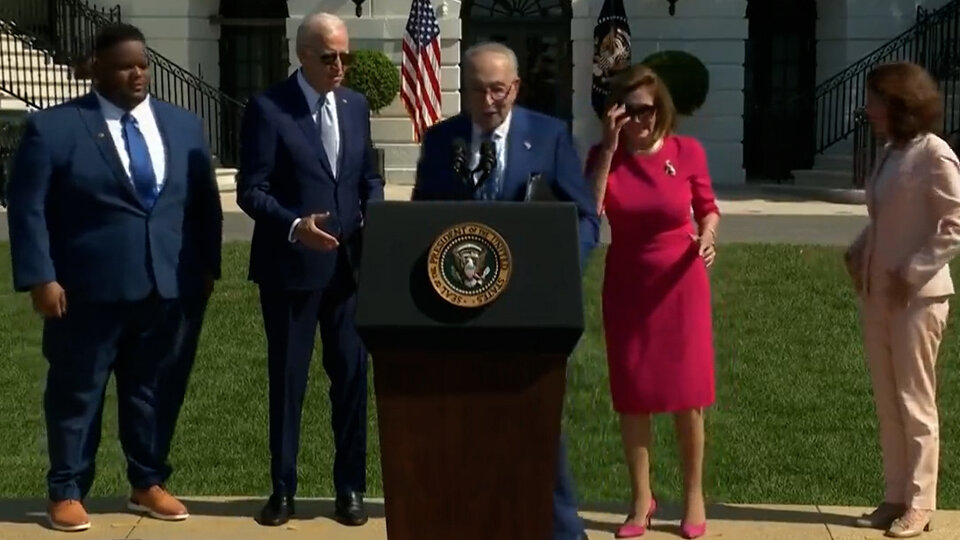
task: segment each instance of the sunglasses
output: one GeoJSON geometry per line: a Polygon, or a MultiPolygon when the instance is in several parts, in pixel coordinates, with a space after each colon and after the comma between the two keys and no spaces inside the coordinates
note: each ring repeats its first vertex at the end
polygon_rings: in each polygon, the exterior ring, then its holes
{"type": "Polygon", "coordinates": [[[649,104],[632,105],[622,104],[625,108],[625,115],[632,118],[640,118],[652,114],[656,109],[655,105],[649,104]]]}
{"type": "Polygon", "coordinates": [[[334,65],[339,58],[340,62],[343,66],[347,66],[351,64],[353,57],[352,53],[348,52],[338,52],[335,51],[331,52],[326,52],[319,55],[319,58],[322,63],[329,66],[334,65]]]}

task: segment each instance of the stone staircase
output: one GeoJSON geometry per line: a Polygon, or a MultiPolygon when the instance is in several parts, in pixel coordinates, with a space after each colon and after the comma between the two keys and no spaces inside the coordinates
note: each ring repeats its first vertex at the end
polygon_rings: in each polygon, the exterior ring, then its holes
{"type": "MultiPolygon", "coordinates": [[[[415,182],[415,172],[421,146],[413,140],[413,125],[398,95],[390,104],[379,112],[371,114],[371,136],[375,146],[384,150],[385,170],[385,180],[388,185],[412,186],[415,182]]],[[[443,91],[441,97],[442,120],[458,114],[460,105],[460,97],[458,91],[443,91]]],[[[388,52],[399,70],[400,60],[399,55],[388,52]]]]}
{"type": "Polygon", "coordinates": [[[854,159],[852,153],[839,153],[835,154],[819,154],[815,156],[814,166],[808,170],[792,170],[795,185],[799,186],[838,189],[851,189],[853,182],[853,167],[854,159]]]}
{"type": "MultiPolygon", "coordinates": [[[[32,49],[19,40],[0,32],[0,38],[3,42],[0,48],[0,88],[17,88],[26,95],[42,98],[47,104],[55,105],[84,94],[90,89],[89,80],[72,80],[65,88],[63,82],[72,69],[68,66],[48,62],[43,52],[32,49]]],[[[29,114],[36,109],[21,99],[0,89],[0,121],[13,122],[21,121],[29,114]]],[[[216,171],[217,181],[221,191],[231,191],[235,189],[235,180],[236,169],[219,167],[216,171]]]]}
{"type": "MultiPolygon", "coordinates": [[[[813,187],[833,189],[852,189],[854,156],[853,156],[852,136],[830,148],[824,153],[815,156],[814,166],[808,170],[792,170],[795,185],[807,187],[813,187]]],[[[960,89],[953,84],[953,89],[945,96],[944,108],[945,114],[951,114],[952,118],[947,119],[947,128],[955,130],[960,126],[960,89]]]]}

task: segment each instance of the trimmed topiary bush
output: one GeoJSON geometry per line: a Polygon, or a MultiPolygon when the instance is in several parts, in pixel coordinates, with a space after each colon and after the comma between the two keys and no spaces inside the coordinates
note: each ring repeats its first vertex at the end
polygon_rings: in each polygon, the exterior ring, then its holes
{"type": "Polygon", "coordinates": [[[399,71],[386,54],[380,51],[360,50],[353,53],[354,58],[345,75],[344,85],[364,95],[368,102],[371,110],[377,113],[392,102],[396,97],[400,89],[400,78],[399,71]]]}
{"type": "Polygon", "coordinates": [[[684,51],[668,50],[652,54],[643,60],[642,64],[646,65],[655,71],[667,87],[675,104],[678,113],[684,115],[690,115],[704,104],[709,88],[709,73],[705,65],[695,56],[684,51]]]}

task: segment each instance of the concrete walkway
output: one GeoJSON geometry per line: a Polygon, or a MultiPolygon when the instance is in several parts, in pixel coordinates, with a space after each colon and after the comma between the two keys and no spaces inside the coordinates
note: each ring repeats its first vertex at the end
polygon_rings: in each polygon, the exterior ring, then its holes
{"type": "MultiPolygon", "coordinates": [[[[780,189],[747,186],[717,188],[718,204],[723,215],[719,243],[743,242],[752,243],[808,244],[845,246],[862,230],[867,221],[865,205],[859,204],[844,204],[812,199],[803,193],[780,189]]],[[[250,241],[254,222],[240,210],[236,203],[236,195],[231,186],[223,186],[221,200],[225,215],[224,236],[225,241],[250,241]]],[[[409,201],[411,186],[387,185],[384,194],[389,201],[409,201]]],[[[0,208],[0,241],[8,240],[7,221],[4,212],[0,208]]],[[[606,244],[611,240],[605,220],[601,229],[601,243],[606,244]]]]}
{"type": "MultiPolygon", "coordinates": [[[[760,189],[740,188],[732,189],[718,189],[717,197],[721,212],[725,215],[734,215],[755,216],[759,215],[774,216],[867,216],[865,205],[855,204],[846,204],[813,200],[800,194],[794,194],[786,191],[778,193],[760,189]]],[[[392,201],[410,201],[412,186],[406,185],[386,185],[385,190],[385,199],[392,201]]],[[[223,191],[221,197],[224,212],[241,212],[235,201],[235,191],[223,191]]]]}
{"type": "MultiPolygon", "coordinates": [[[[178,523],[168,523],[123,512],[123,501],[119,499],[96,499],[88,504],[93,525],[90,530],[80,533],[60,533],[47,528],[44,513],[44,500],[0,501],[0,540],[35,540],[73,538],[80,540],[134,539],[139,540],[256,540],[260,539],[323,540],[382,540],[387,538],[381,500],[367,501],[371,519],[365,526],[357,528],[344,527],[329,518],[333,511],[332,499],[298,499],[298,509],[303,517],[278,528],[259,526],[253,519],[263,502],[260,498],[184,498],[193,515],[188,520],[178,523]]],[[[856,540],[883,538],[883,532],[853,528],[850,524],[852,518],[864,512],[865,508],[813,506],[753,505],[710,505],[707,538],[735,540],[856,540]]],[[[589,537],[593,540],[611,539],[616,528],[623,518],[616,505],[606,505],[582,511],[589,537]]],[[[642,538],[653,540],[678,539],[680,511],[679,506],[667,504],[653,524],[653,529],[642,538]]],[[[922,536],[929,540],[960,539],[960,511],[940,511],[935,517],[935,531],[922,536]]]]}

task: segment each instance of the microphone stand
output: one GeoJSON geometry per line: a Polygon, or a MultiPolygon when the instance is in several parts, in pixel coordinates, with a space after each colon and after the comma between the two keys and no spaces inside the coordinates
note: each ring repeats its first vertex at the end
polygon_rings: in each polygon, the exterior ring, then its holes
{"type": "Polygon", "coordinates": [[[497,164],[495,148],[491,142],[485,140],[480,146],[480,155],[477,166],[471,170],[467,164],[465,143],[458,138],[454,143],[453,171],[456,177],[460,179],[467,191],[471,196],[482,187],[491,175],[497,164]]]}

